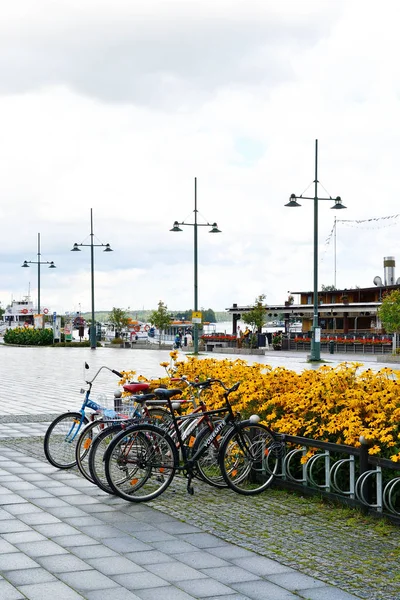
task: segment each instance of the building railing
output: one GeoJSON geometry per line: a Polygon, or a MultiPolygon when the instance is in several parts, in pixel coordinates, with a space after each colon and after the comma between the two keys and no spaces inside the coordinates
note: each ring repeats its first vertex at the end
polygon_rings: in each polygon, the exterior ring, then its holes
{"type": "MultiPolygon", "coordinates": [[[[370,336],[341,335],[331,335],[322,337],[321,342],[321,351],[331,351],[343,353],[372,354],[388,354],[392,353],[392,341],[390,337],[385,335],[379,336],[370,336]]],[[[307,334],[299,334],[286,340],[287,346],[285,349],[294,350],[301,350],[306,351],[310,349],[311,340],[307,334]]]]}

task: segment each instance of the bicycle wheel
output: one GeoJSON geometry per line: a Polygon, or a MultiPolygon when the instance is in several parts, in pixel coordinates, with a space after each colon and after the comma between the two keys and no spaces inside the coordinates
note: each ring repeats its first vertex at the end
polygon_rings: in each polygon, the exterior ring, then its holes
{"type": "Polygon", "coordinates": [[[95,482],[90,473],[89,468],[89,458],[93,442],[96,436],[106,428],[110,427],[110,420],[102,419],[98,419],[86,425],[80,434],[77,442],[75,446],[75,460],[81,474],[92,483],[96,483],[95,482]]]}
{"type": "Polygon", "coordinates": [[[176,447],[168,433],[159,427],[149,424],[140,424],[131,427],[117,435],[109,446],[104,458],[107,481],[114,493],[126,500],[133,502],[140,502],[152,500],[165,491],[173,479],[178,463],[178,453],[176,447]]]}
{"type": "Polygon", "coordinates": [[[219,462],[222,475],[229,487],[238,493],[246,495],[258,494],[270,486],[278,467],[278,460],[277,455],[274,451],[270,452],[271,446],[275,440],[273,434],[267,427],[260,424],[244,423],[236,426],[228,433],[221,446],[219,457],[219,462]]]}
{"type": "Polygon", "coordinates": [[[71,412],[65,413],[56,418],[50,425],[47,430],[44,439],[44,452],[47,459],[53,466],[62,469],[68,469],[76,466],[75,453],[75,447],[81,430],[88,422],[86,415],[82,420],[82,416],[80,412],[71,412]]]}
{"type": "MultiPolygon", "coordinates": [[[[132,425],[132,422],[128,423],[123,421],[120,423],[114,423],[101,432],[94,438],[92,442],[88,459],[88,466],[90,475],[93,481],[99,488],[108,493],[115,494],[109,485],[106,477],[104,455],[114,437],[120,432],[123,426],[132,425]]],[[[156,407],[147,409],[147,414],[144,418],[150,419],[161,426],[165,423],[168,423],[171,418],[170,412],[160,407],[156,407]]]]}
{"type": "MultiPolygon", "coordinates": [[[[222,475],[219,463],[219,453],[222,441],[230,426],[228,425],[209,446],[204,454],[197,460],[196,465],[199,477],[207,483],[213,486],[220,488],[227,487],[227,484],[222,475]]],[[[207,427],[205,427],[197,434],[192,450],[192,456],[196,453],[210,434],[211,430],[207,427]]]]}
{"type": "Polygon", "coordinates": [[[92,443],[88,459],[89,471],[94,483],[101,489],[107,493],[114,494],[114,492],[109,485],[106,477],[104,455],[114,437],[121,432],[122,424],[114,424],[101,431],[94,439],[92,443]]]}

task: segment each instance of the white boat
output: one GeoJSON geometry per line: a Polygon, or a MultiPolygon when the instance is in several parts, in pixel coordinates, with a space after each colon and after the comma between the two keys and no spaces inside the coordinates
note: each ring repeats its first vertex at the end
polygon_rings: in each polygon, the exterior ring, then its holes
{"type": "MultiPolygon", "coordinates": [[[[34,316],[37,312],[37,309],[29,297],[26,297],[22,300],[12,300],[11,304],[6,307],[4,315],[5,325],[12,328],[21,327],[28,325],[34,325],[34,316]]],[[[43,309],[44,314],[48,314],[48,309],[43,309]]]]}

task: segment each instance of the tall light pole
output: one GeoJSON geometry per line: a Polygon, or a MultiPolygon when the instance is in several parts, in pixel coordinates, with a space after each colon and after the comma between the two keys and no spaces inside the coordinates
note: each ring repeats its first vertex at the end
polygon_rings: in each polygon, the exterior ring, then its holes
{"type": "Polygon", "coordinates": [[[40,266],[43,264],[48,264],[50,269],[56,268],[56,267],[53,261],[40,261],[41,254],[40,249],[40,233],[38,233],[38,248],[37,255],[38,261],[26,261],[26,259],[22,265],[20,265],[24,268],[28,268],[30,264],[37,264],[38,272],[37,276],[38,284],[38,301],[37,314],[41,314],[40,307],[40,288],[41,284],[40,275],[40,266]]]}
{"type": "Polygon", "coordinates": [[[315,168],[314,191],[314,197],[307,197],[302,195],[298,196],[291,194],[289,203],[284,206],[291,207],[295,207],[302,206],[295,200],[300,199],[308,199],[314,201],[314,253],[313,270],[314,274],[313,311],[312,340],[311,338],[311,351],[308,360],[312,362],[316,362],[320,361],[320,336],[321,330],[318,321],[318,201],[323,200],[334,201],[334,206],[330,207],[333,209],[342,209],[346,208],[338,195],[335,199],[331,197],[327,198],[318,197],[318,140],[315,140],[315,168]]]}
{"type": "MultiPolygon", "coordinates": [[[[211,227],[210,233],[221,233],[216,223],[199,223],[198,220],[197,197],[197,179],[195,176],[194,181],[194,222],[192,223],[174,221],[173,228],[169,231],[176,232],[182,231],[179,226],[192,226],[194,229],[194,313],[198,313],[198,227],[204,226],[211,227]]],[[[197,314],[192,315],[194,354],[198,354],[198,329],[199,319],[197,314]]]]}
{"type": "Polygon", "coordinates": [[[96,349],[97,345],[96,334],[95,311],[94,296],[94,247],[104,247],[104,252],[111,252],[112,250],[109,244],[94,244],[93,221],[93,212],[90,208],[91,225],[90,244],[85,244],[83,243],[79,244],[75,243],[71,251],[80,251],[80,247],[90,247],[91,251],[91,321],[90,332],[89,336],[91,349],[96,349]]]}

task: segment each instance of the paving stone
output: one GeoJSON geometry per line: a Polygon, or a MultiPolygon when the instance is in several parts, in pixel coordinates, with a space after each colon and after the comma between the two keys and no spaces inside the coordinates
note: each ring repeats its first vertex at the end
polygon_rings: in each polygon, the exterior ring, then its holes
{"type": "Polygon", "coordinates": [[[4,571],[22,569],[38,568],[40,565],[29,557],[19,552],[16,551],[14,552],[0,555],[0,574],[4,571]]]}
{"type": "MultiPolygon", "coordinates": [[[[51,581],[55,581],[57,579],[53,575],[43,568],[37,567],[39,568],[34,568],[15,570],[7,571],[3,572],[3,576],[12,584],[17,587],[26,584],[34,584],[47,582],[51,581]]],[[[0,595],[1,599],[3,597],[0,595]]]]}
{"type": "Polygon", "coordinates": [[[31,526],[46,524],[55,523],[61,523],[60,519],[59,519],[48,513],[44,512],[36,512],[18,516],[19,520],[31,526]]]}
{"type": "Polygon", "coordinates": [[[36,541],[40,541],[45,539],[43,535],[31,529],[30,530],[19,532],[14,533],[2,534],[3,539],[13,544],[17,545],[21,543],[36,541]]]}
{"type": "Polygon", "coordinates": [[[222,583],[229,584],[237,582],[248,581],[253,581],[259,579],[259,577],[252,573],[246,570],[239,567],[232,568],[232,564],[228,566],[202,569],[202,572],[206,575],[222,583]]]}
{"type": "Polygon", "coordinates": [[[137,590],[136,592],[141,599],[142,600],[191,600],[195,599],[195,596],[190,595],[182,590],[179,589],[174,586],[167,587],[162,587],[145,590],[137,590]]]}
{"type": "MultiPolygon", "coordinates": [[[[311,589],[305,589],[301,590],[301,597],[302,597],[308,600],[359,600],[360,596],[355,596],[337,588],[329,586],[323,586],[323,587],[311,589]]],[[[397,600],[397,598],[393,598],[393,600],[397,600]]]]}
{"type": "Polygon", "coordinates": [[[93,568],[106,575],[113,575],[125,573],[135,573],[144,572],[144,569],[136,564],[131,560],[123,556],[113,556],[115,557],[95,558],[86,560],[93,568]]]}
{"type": "Polygon", "coordinates": [[[4,535],[2,540],[0,537],[0,555],[3,554],[7,554],[12,552],[16,552],[17,550],[13,545],[4,539],[4,535]]]}
{"type": "Polygon", "coordinates": [[[34,505],[29,503],[25,500],[20,503],[10,504],[5,507],[5,510],[9,513],[15,516],[25,515],[33,513],[43,513],[42,509],[34,505]]]}
{"type": "Polygon", "coordinates": [[[106,538],[102,540],[103,544],[114,550],[118,552],[125,553],[136,551],[147,551],[151,549],[150,546],[130,536],[120,535],[122,536],[110,538],[106,538]]]}
{"type": "Polygon", "coordinates": [[[34,558],[42,556],[49,556],[57,554],[63,554],[67,553],[67,550],[52,541],[48,540],[44,540],[36,542],[28,542],[19,544],[19,549],[27,555],[34,558]]]}
{"type": "Polygon", "coordinates": [[[10,583],[3,579],[4,580],[0,580],[0,596],[1,600],[25,600],[26,597],[19,591],[13,587],[10,583]]]}
{"type": "Polygon", "coordinates": [[[187,542],[198,548],[204,549],[205,548],[211,548],[221,546],[225,546],[225,541],[221,540],[215,536],[202,532],[203,533],[186,534],[178,536],[183,540],[187,542]]]}
{"type": "Polygon", "coordinates": [[[174,558],[168,555],[157,550],[151,550],[147,551],[141,551],[133,552],[125,554],[126,558],[128,558],[134,562],[139,565],[146,565],[157,564],[165,562],[169,563],[174,561],[174,558]]]}
{"type": "Polygon", "coordinates": [[[174,557],[177,560],[194,568],[198,569],[202,569],[214,567],[226,567],[228,566],[233,567],[230,563],[220,558],[214,556],[208,552],[200,550],[196,550],[195,552],[191,552],[179,554],[175,554],[174,557]]]}
{"type": "Polygon", "coordinates": [[[58,522],[60,523],[55,523],[36,525],[35,528],[38,532],[42,534],[48,538],[53,538],[63,536],[77,535],[79,532],[77,529],[63,522],[58,522]]]}
{"type": "Polygon", "coordinates": [[[110,578],[95,570],[88,570],[90,571],[85,571],[78,577],[73,573],[59,573],[58,577],[67,584],[83,594],[89,591],[98,590],[103,590],[108,589],[111,597],[112,597],[112,588],[118,587],[116,583],[110,578]]]}
{"type": "Polygon", "coordinates": [[[295,571],[283,573],[272,575],[268,575],[266,579],[289,590],[296,591],[304,589],[308,589],[320,588],[324,585],[322,581],[300,573],[295,571]]]}
{"type": "Polygon", "coordinates": [[[263,600],[271,598],[274,600],[298,600],[298,595],[291,592],[270,582],[259,579],[258,580],[245,582],[232,583],[231,587],[243,594],[248,596],[254,600],[263,600]]]}
{"type": "Polygon", "coordinates": [[[42,567],[52,573],[74,572],[90,570],[91,566],[84,561],[72,554],[59,554],[61,555],[37,557],[37,562],[42,565],[42,567]]]}
{"type": "Polygon", "coordinates": [[[177,539],[168,533],[164,531],[157,530],[135,531],[135,538],[144,542],[162,541],[175,540],[177,539]]]}
{"type": "Polygon", "coordinates": [[[68,548],[74,546],[93,545],[95,542],[95,540],[83,534],[77,533],[73,535],[67,535],[55,537],[54,541],[61,546],[68,548]]]}
{"type": "Polygon", "coordinates": [[[22,585],[19,589],[30,600],[82,600],[83,596],[69,587],[69,586],[60,581],[51,582],[29,585],[22,585]]]}
{"type": "Polygon", "coordinates": [[[174,562],[158,564],[146,565],[147,570],[164,579],[169,582],[175,582],[199,579],[207,577],[199,571],[177,561],[174,562]]]}
{"type": "Polygon", "coordinates": [[[21,532],[26,531],[31,531],[31,528],[29,526],[15,518],[11,518],[7,521],[0,521],[0,534],[3,535],[7,533],[21,532]]]}
{"type": "Polygon", "coordinates": [[[233,558],[232,561],[235,565],[239,566],[259,576],[265,576],[280,573],[292,573],[294,570],[268,558],[260,556],[253,556],[249,557],[233,558]]]}
{"type": "Polygon", "coordinates": [[[112,598],[110,598],[111,594],[109,589],[105,590],[98,590],[84,593],[87,600],[141,600],[141,598],[134,593],[122,587],[112,588],[112,598]]]}
{"type": "Polygon", "coordinates": [[[156,541],[151,543],[152,546],[157,549],[168,554],[179,554],[183,552],[192,552],[196,550],[196,547],[190,544],[183,541],[177,540],[171,541],[156,541]]]}
{"type": "Polygon", "coordinates": [[[95,539],[101,539],[112,538],[121,536],[121,530],[117,528],[110,525],[102,524],[100,521],[100,525],[96,525],[82,526],[79,528],[81,532],[95,539]]]}
{"type": "Polygon", "coordinates": [[[188,581],[179,581],[179,587],[191,595],[198,599],[205,598],[216,598],[220,596],[222,597],[229,594],[232,594],[232,589],[219,582],[209,578],[204,579],[200,579],[188,581]]]}
{"type": "Polygon", "coordinates": [[[99,557],[110,556],[114,556],[117,554],[112,549],[99,543],[94,545],[80,546],[74,546],[69,548],[70,552],[76,555],[84,560],[86,559],[99,557]]]}
{"type": "Polygon", "coordinates": [[[114,581],[127,588],[127,589],[135,591],[136,590],[152,588],[162,587],[166,586],[167,582],[163,579],[147,572],[142,573],[124,574],[113,576],[114,581]]]}

